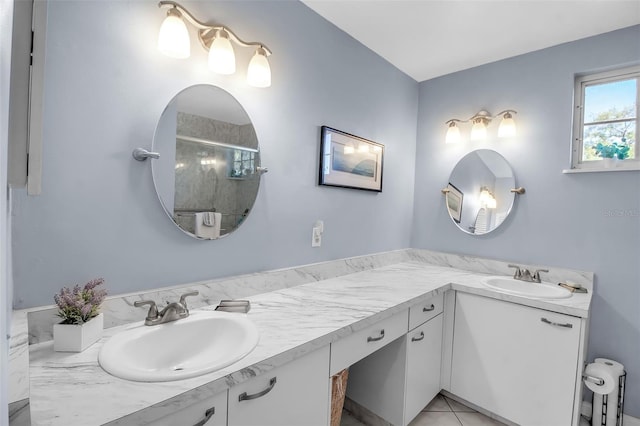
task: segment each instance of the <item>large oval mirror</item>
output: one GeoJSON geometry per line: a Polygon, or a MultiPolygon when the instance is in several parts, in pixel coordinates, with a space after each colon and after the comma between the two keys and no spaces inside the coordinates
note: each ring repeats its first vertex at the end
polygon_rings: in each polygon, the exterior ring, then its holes
{"type": "Polygon", "coordinates": [[[220,88],[209,85],[196,85],[184,89],[171,100],[160,117],[153,140],[153,151],[158,152],[161,158],[152,161],[152,175],[157,194],[165,210],[174,223],[187,234],[200,239],[217,239],[225,236],[237,229],[250,213],[257,195],[260,179],[260,161],[257,136],[250,119],[240,104],[232,95],[220,88]]]}
{"type": "Polygon", "coordinates": [[[515,179],[513,171],[508,162],[499,154],[493,150],[481,149],[465,155],[456,165],[450,175],[446,192],[446,204],[449,215],[457,226],[466,233],[477,235],[485,234],[494,230],[503,223],[511,211],[515,195],[511,190],[515,187],[515,179]]]}

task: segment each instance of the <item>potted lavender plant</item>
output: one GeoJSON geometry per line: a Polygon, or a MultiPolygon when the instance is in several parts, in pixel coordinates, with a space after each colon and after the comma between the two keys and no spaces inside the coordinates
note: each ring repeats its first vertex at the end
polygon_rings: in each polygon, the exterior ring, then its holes
{"type": "Polygon", "coordinates": [[[103,330],[103,314],[99,312],[99,308],[107,294],[106,290],[97,287],[105,283],[101,277],[90,281],[83,286],[77,285],[72,289],[63,287],[58,294],[54,294],[54,300],[58,308],[58,316],[63,320],[53,326],[54,344],[54,350],[65,352],[81,352],[100,338],[103,330]]]}

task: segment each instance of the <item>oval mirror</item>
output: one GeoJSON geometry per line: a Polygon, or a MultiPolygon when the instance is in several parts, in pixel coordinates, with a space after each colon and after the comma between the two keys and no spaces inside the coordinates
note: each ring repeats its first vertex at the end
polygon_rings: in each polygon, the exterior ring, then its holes
{"type": "Polygon", "coordinates": [[[515,179],[513,171],[508,162],[498,153],[492,150],[480,149],[465,155],[456,165],[450,175],[446,193],[446,204],[449,215],[457,226],[466,233],[477,235],[485,234],[494,230],[500,226],[511,212],[515,196],[511,189],[515,188],[515,179]]]}
{"type": "Polygon", "coordinates": [[[257,135],[249,117],[238,101],[223,89],[209,85],[196,85],[184,89],[171,100],[160,117],[154,136],[152,150],[160,154],[160,158],[152,161],[152,175],[157,194],[165,210],[174,223],[187,234],[199,239],[217,239],[227,235],[239,227],[251,211],[257,195],[260,179],[260,161],[257,135]]]}

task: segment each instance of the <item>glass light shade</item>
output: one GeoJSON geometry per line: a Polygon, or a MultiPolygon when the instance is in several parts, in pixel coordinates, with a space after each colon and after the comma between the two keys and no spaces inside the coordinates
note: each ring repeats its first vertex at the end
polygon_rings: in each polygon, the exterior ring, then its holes
{"type": "Polygon", "coordinates": [[[516,136],[516,127],[515,122],[510,113],[506,113],[503,118],[499,126],[498,131],[498,138],[508,138],[516,136]]]}
{"type": "Polygon", "coordinates": [[[236,68],[236,64],[234,51],[226,31],[223,30],[218,32],[214,38],[210,47],[208,58],[208,63],[209,69],[216,73],[228,75],[235,73],[236,68]]]}
{"type": "Polygon", "coordinates": [[[492,197],[487,201],[486,206],[486,207],[490,209],[494,209],[497,207],[497,203],[495,199],[495,198],[492,197]]]}
{"type": "Polygon", "coordinates": [[[482,140],[486,139],[487,135],[487,132],[485,123],[481,120],[477,120],[473,125],[471,131],[470,139],[474,141],[482,140]]]}
{"type": "Polygon", "coordinates": [[[461,139],[460,131],[459,128],[454,124],[456,123],[451,123],[449,127],[448,128],[445,141],[446,144],[459,143],[461,139]]]}
{"type": "Polygon", "coordinates": [[[181,59],[190,57],[190,40],[188,30],[180,12],[175,9],[170,9],[166,17],[161,26],[159,33],[157,47],[159,51],[168,56],[181,59]]]}
{"type": "Polygon", "coordinates": [[[254,87],[262,88],[271,87],[271,72],[269,63],[266,55],[266,51],[262,48],[256,49],[256,51],[249,64],[247,75],[247,80],[248,84],[254,87]]]}

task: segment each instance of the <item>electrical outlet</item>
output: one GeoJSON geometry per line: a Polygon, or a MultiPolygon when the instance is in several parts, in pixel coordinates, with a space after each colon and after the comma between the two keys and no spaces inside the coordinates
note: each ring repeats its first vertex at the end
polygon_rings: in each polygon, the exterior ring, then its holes
{"type": "Polygon", "coordinates": [[[321,246],[322,238],[322,232],[320,227],[313,227],[312,232],[312,247],[319,247],[321,246]]]}

